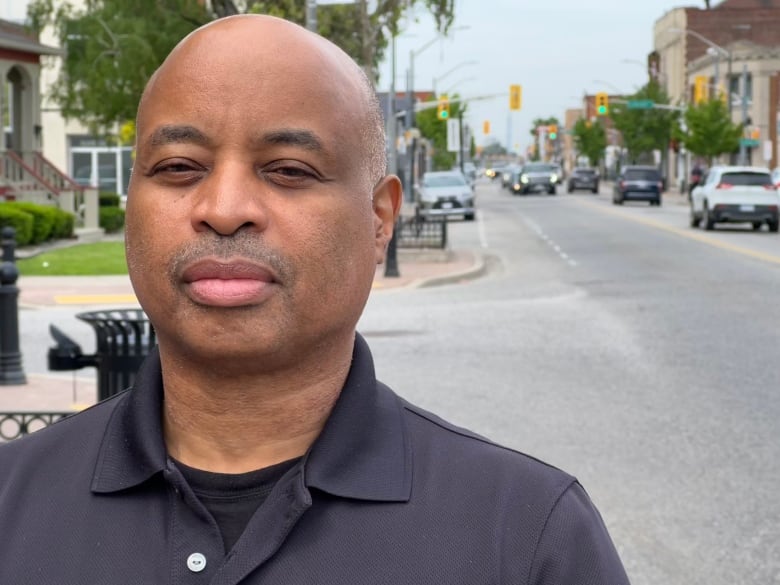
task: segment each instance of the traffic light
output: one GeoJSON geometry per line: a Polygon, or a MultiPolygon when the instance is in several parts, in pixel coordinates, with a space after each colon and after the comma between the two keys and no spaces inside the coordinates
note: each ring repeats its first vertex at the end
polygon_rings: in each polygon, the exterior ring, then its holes
{"type": "Polygon", "coordinates": [[[694,83],[694,91],[693,100],[694,104],[699,104],[708,99],[708,90],[707,92],[708,77],[703,75],[695,76],[694,83]]]}
{"type": "Polygon", "coordinates": [[[521,85],[510,85],[509,92],[509,109],[516,111],[521,109],[522,103],[522,89],[521,85]]]}
{"type": "Polygon", "coordinates": [[[486,120],[483,123],[483,132],[485,135],[489,135],[490,133],[490,121],[486,120]]]}
{"type": "Polygon", "coordinates": [[[605,116],[608,114],[609,104],[609,98],[607,92],[598,92],[595,97],[596,108],[596,112],[598,116],[605,116]]]}
{"type": "Polygon", "coordinates": [[[450,115],[450,107],[448,97],[447,95],[443,95],[439,97],[438,104],[438,111],[437,115],[438,119],[443,120],[448,120],[450,115]]]}
{"type": "Polygon", "coordinates": [[[556,140],[558,131],[557,125],[553,124],[548,126],[548,136],[550,140],[556,140]]]}

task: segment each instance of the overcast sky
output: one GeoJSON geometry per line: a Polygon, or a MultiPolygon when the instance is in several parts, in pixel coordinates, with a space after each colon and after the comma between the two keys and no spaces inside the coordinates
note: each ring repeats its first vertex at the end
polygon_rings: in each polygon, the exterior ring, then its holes
{"type": "MultiPolygon", "coordinates": [[[[522,152],[531,141],[530,132],[532,119],[553,116],[563,121],[565,109],[579,107],[583,94],[601,91],[630,93],[646,82],[646,56],[651,50],[654,22],[672,8],[680,6],[704,6],[704,1],[646,0],[456,0],[456,19],[449,37],[434,43],[415,56],[415,90],[435,89],[468,97],[502,95],[469,103],[467,120],[474,129],[478,144],[484,144],[483,121],[491,121],[491,137],[522,152]],[[511,84],[521,84],[523,89],[523,110],[509,114],[507,90],[511,84]]],[[[396,42],[396,90],[405,90],[411,51],[416,51],[436,37],[436,26],[424,10],[418,9],[416,15],[408,20],[396,42]]],[[[26,0],[0,0],[1,18],[24,19],[26,0]]],[[[381,68],[380,90],[388,90],[391,68],[389,60],[381,68]]]]}
{"type": "MultiPolygon", "coordinates": [[[[419,53],[414,60],[416,90],[432,89],[437,76],[436,89],[469,97],[504,94],[500,97],[470,102],[467,118],[474,129],[477,144],[484,144],[483,121],[490,120],[492,136],[505,145],[517,146],[522,153],[529,144],[532,119],[555,116],[563,122],[565,109],[580,107],[583,94],[601,91],[631,93],[646,82],[646,59],[653,46],[654,22],[671,9],[681,6],[704,7],[704,1],[644,0],[456,0],[456,19],[453,28],[464,27],[419,53]],[[509,114],[507,94],[510,84],[521,84],[523,89],[523,110],[509,114]]],[[[410,23],[396,41],[396,88],[405,90],[411,51],[416,51],[436,36],[435,25],[423,10],[418,10],[418,21],[410,23]]],[[[382,68],[380,86],[384,91],[389,87],[390,65],[388,61],[382,68]]]]}

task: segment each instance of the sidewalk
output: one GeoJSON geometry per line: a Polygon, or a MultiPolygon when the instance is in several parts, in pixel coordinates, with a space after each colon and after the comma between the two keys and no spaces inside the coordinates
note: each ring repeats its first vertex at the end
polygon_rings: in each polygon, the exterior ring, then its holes
{"type": "MultiPolygon", "coordinates": [[[[95,277],[56,277],[38,276],[20,277],[16,285],[20,288],[19,307],[26,310],[55,306],[83,306],[93,308],[103,304],[106,308],[136,306],[137,302],[128,277],[124,275],[95,277]]],[[[87,368],[78,372],[26,373],[27,383],[23,385],[0,386],[0,412],[66,412],[79,410],[95,403],[97,394],[96,374],[94,368],[87,368]]],[[[398,277],[385,276],[385,263],[377,267],[372,294],[379,294],[383,291],[434,286],[473,279],[483,275],[487,267],[481,254],[466,250],[398,250],[398,277]]]]}

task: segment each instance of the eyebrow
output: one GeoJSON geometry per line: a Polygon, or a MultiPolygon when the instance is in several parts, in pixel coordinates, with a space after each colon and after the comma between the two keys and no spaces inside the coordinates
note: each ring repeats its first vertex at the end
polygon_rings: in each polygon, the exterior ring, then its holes
{"type": "Polygon", "coordinates": [[[262,134],[258,139],[254,141],[257,145],[273,145],[292,146],[302,148],[314,152],[325,152],[325,148],[321,140],[312,131],[301,129],[281,129],[262,134]]]}
{"type": "Polygon", "coordinates": [[[153,132],[149,138],[149,142],[151,146],[162,146],[170,144],[183,143],[192,143],[202,145],[208,145],[210,141],[207,136],[195,127],[187,125],[166,125],[158,128],[153,132]]]}

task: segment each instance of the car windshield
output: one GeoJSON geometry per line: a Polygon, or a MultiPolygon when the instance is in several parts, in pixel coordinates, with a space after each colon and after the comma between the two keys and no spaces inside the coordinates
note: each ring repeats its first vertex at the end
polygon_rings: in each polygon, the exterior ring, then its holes
{"type": "Polygon", "coordinates": [[[767,173],[753,172],[736,172],[732,173],[724,173],[721,178],[721,184],[735,185],[738,186],[755,186],[772,185],[772,180],[771,175],[767,173]]]}
{"type": "Polygon", "coordinates": [[[533,164],[525,167],[524,170],[526,172],[557,172],[558,168],[554,165],[544,164],[533,164]]]}
{"type": "Polygon", "coordinates": [[[627,180],[638,180],[655,181],[660,180],[660,175],[658,171],[651,169],[630,169],[625,171],[624,178],[627,180]]]}
{"type": "Polygon", "coordinates": [[[466,185],[465,179],[459,175],[453,175],[445,175],[425,176],[423,180],[423,185],[426,187],[437,187],[460,186],[466,185]]]}
{"type": "Polygon", "coordinates": [[[580,175],[592,175],[596,172],[592,169],[576,169],[575,168],[574,173],[580,175]]]}

